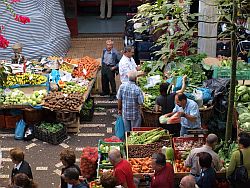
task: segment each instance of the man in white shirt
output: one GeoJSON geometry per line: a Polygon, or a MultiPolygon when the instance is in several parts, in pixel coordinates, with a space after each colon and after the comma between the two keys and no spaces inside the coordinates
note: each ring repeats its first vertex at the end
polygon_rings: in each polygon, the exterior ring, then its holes
{"type": "Polygon", "coordinates": [[[122,83],[124,83],[129,81],[128,77],[128,73],[132,71],[136,71],[139,70],[139,66],[138,68],[132,56],[134,55],[134,50],[132,46],[128,46],[124,48],[124,53],[119,63],[119,69],[120,79],[122,83]]]}

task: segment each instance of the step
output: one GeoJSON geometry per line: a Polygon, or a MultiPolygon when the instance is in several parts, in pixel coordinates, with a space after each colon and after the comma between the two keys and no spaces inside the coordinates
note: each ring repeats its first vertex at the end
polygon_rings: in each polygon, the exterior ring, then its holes
{"type": "Polygon", "coordinates": [[[93,95],[91,96],[95,98],[94,99],[95,107],[104,107],[113,108],[117,108],[117,100],[110,101],[109,99],[111,98],[108,96],[93,95]]]}

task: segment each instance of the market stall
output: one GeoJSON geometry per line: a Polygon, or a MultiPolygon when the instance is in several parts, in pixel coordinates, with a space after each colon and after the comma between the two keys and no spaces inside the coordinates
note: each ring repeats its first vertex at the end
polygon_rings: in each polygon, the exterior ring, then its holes
{"type": "Polygon", "coordinates": [[[2,110],[1,118],[4,120],[1,123],[1,128],[16,128],[16,123],[23,119],[29,126],[33,126],[35,131],[34,135],[39,139],[54,144],[58,144],[65,138],[67,133],[75,133],[79,132],[80,118],[90,120],[93,116],[94,101],[89,96],[93,87],[99,67],[99,62],[96,60],[86,56],[78,59],[65,59],[58,57],[49,57],[36,60],[25,61],[21,63],[11,63],[3,61],[1,65],[6,70],[1,78],[1,94],[0,107],[2,110]],[[47,116],[43,114],[45,110],[54,112],[56,121],[55,122],[41,123],[47,121],[47,116]],[[41,132],[47,132],[47,135],[42,135],[41,132]]]}

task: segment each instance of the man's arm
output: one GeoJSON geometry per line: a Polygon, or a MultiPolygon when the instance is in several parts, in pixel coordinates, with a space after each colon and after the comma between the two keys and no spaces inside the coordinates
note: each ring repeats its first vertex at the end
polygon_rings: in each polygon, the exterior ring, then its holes
{"type": "Polygon", "coordinates": [[[192,106],[190,110],[190,114],[189,114],[182,112],[178,112],[181,117],[183,117],[192,122],[195,122],[196,121],[198,117],[199,111],[198,105],[197,104],[193,106],[192,106]]]}
{"type": "Polygon", "coordinates": [[[182,78],[182,88],[179,90],[175,92],[177,93],[183,93],[185,91],[186,87],[187,74],[186,76],[185,74],[182,78]]]}

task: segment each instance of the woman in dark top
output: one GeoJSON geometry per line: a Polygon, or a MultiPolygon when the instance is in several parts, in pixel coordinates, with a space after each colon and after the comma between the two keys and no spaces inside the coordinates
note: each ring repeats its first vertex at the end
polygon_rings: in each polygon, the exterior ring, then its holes
{"type": "Polygon", "coordinates": [[[202,152],[198,154],[199,159],[199,163],[201,167],[201,171],[200,176],[198,179],[197,184],[199,187],[200,188],[212,188],[216,187],[216,173],[213,167],[211,166],[212,162],[212,157],[209,153],[205,152],[202,152]]]}
{"type": "MultiPolygon", "coordinates": [[[[155,111],[157,112],[161,111],[163,115],[164,114],[171,113],[173,110],[175,106],[175,97],[176,93],[182,93],[184,92],[186,88],[186,83],[187,77],[185,74],[182,79],[182,88],[176,92],[170,93],[171,89],[169,89],[170,85],[169,83],[162,83],[160,86],[160,91],[161,95],[156,98],[155,111]]],[[[168,130],[170,134],[174,134],[174,136],[179,136],[181,125],[179,124],[167,124],[169,125],[163,124],[161,127],[168,130]]]]}
{"type": "MultiPolygon", "coordinates": [[[[76,158],[75,154],[73,150],[65,149],[62,151],[61,151],[60,155],[60,159],[62,163],[64,166],[64,168],[62,168],[61,174],[63,174],[66,168],[67,169],[71,167],[73,167],[77,169],[78,170],[80,175],[81,175],[81,171],[78,165],[75,164],[76,160],[76,158]]],[[[61,186],[59,187],[64,188],[68,188],[68,184],[66,183],[62,177],[61,178],[61,186]]]]}

